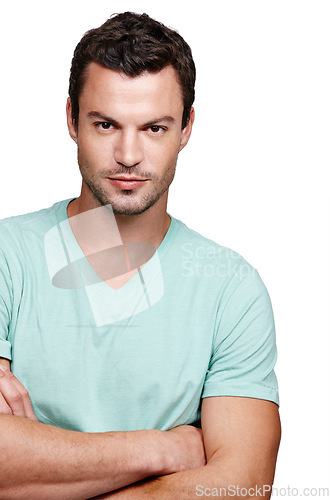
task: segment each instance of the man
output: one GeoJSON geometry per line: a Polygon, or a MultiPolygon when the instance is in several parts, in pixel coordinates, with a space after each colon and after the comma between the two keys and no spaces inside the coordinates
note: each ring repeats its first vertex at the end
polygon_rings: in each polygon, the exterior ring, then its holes
{"type": "Polygon", "coordinates": [[[194,121],[194,93],[195,69],[189,46],[178,34],[146,16],[126,13],[111,18],[103,26],[87,33],[76,48],[72,63],[67,114],[69,133],[77,145],[82,184],[80,197],[60,202],[43,211],[5,220],[0,224],[0,352],[3,367],[0,371],[0,433],[1,437],[0,498],[84,499],[100,495],[104,498],[193,498],[226,489],[230,496],[269,497],[280,436],[277,387],[274,369],[276,350],[272,312],[268,294],[256,271],[241,257],[194,232],[166,212],[168,191],[174,175],[178,154],[188,142],[194,121]]]}

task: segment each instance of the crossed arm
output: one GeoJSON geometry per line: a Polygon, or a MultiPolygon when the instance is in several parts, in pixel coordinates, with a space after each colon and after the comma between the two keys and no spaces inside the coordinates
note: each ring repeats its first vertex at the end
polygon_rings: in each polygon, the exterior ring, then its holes
{"type": "MultiPolygon", "coordinates": [[[[227,488],[232,498],[260,498],[261,493],[269,499],[280,436],[280,426],[277,406],[271,402],[249,398],[231,397],[212,397],[204,399],[202,405],[202,430],[207,462],[205,466],[203,442],[198,430],[186,425],[168,432],[152,431],[119,432],[92,434],[69,431],[30,421],[35,419],[28,397],[23,391],[25,419],[10,415],[0,415],[0,498],[79,499],[93,498],[152,499],[184,499],[209,496],[214,489],[227,488]],[[233,489],[239,494],[233,496],[233,489]]],[[[8,379],[12,385],[19,383],[7,370],[0,383],[8,392],[8,379]]],[[[23,400],[16,394],[16,405],[23,400]]]]}
{"type": "Polygon", "coordinates": [[[163,500],[178,499],[182,500],[208,496],[218,496],[244,499],[255,498],[270,498],[281,431],[277,405],[272,402],[250,398],[230,397],[212,397],[203,399],[202,408],[202,426],[207,462],[205,466],[156,478],[148,481],[140,482],[99,498],[106,499],[130,499],[141,500],[146,498],[163,500]]]}

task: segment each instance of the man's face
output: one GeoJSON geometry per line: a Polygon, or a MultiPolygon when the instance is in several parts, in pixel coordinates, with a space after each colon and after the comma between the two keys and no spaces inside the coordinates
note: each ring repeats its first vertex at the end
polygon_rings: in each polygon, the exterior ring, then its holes
{"type": "Polygon", "coordinates": [[[194,113],[185,129],[181,129],[183,106],[181,90],[174,68],[169,66],[157,73],[146,73],[138,77],[131,78],[121,72],[111,70],[95,63],[91,63],[88,68],[87,78],[79,99],[79,121],[77,130],[74,129],[71,118],[71,106],[68,100],[67,110],[70,135],[78,145],[78,161],[83,180],[83,195],[90,206],[101,204],[111,204],[114,212],[118,214],[139,214],[151,207],[163,196],[167,196],[167,190],[174,176],[178,153],[186,144],[190,136],[194,113]]]}

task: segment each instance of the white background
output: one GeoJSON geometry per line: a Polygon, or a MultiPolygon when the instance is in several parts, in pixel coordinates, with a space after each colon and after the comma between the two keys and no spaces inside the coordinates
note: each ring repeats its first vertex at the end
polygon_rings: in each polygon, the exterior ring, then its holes
{"type": "MultiPolygon", "coordinates": [[[[76,150],[66,131],[65,114],[69,69],[74,48],[84,32],[103,23],[112,13],[130,10],[145,12],[179,31],[192,47],[197,69],[196,121],[190,144],[180,155],[175,179],[170,192],[169,212],[192,228],[224,245],[236,250],[258,269],[270,293],[275,313],[279,354],[277,368],[280,390],[283,433],[275,481],[277,488],[305,488],[330,487],[329,314],[329,188],[330,76],[329,63],[330,41],[330,2],[314,0],[241,1],[165,2],[127,0],[87,2],[70,0],[65,2],[18,1],[6,4],[1,13],[1,77],[0,81],[1,125],[0,218],[48,207],[56,201],[79,195],[80,177],[76,163],[76,150]]],[[[281,497],[288,498],[294,494],[282,490],[281,497]]]]}

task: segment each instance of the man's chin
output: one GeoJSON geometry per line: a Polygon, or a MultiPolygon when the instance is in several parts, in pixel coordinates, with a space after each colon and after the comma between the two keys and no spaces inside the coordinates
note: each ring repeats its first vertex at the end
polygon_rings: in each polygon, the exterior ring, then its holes
{"type": "Polygon", "coordinates": [[[158,200],[159,196],[154,198],[150,197],[148,198],[144,198],[136,196],[132,191],[123,191],[123,195],[119,198],[110,200],[109,204],[111,204],[112,208],[114,214],[119,215],[139,215],[143,213],[153,206],[158,200]]]}
{"type": "Polygon", "coordinates": [[[102,205],[110,205],[114,214],[119,215],[139,215],[143,213],[153,206],[159,199],[161,195],[153,197],[148,197],[137,196],[138,193],[136,193],[130,190],[126,191],[122,191],[122,194],[118,196],[111,196],[104,190],[97,190],[95,189],[90,191],[92,191],[94,195],[102,205]]]}
{"type": "Polygon", "coordinates": [[[111,206],[112,210],[114,214],[123,215],[137,215],[145,211],[148,207],[141,206],[137,201],[131,200],[130,199],[131,203],[127,203],[128,200],[122,202],[109,197],[106,193],[94,191],[94,195],[98,202],[105,206],[111,206]]]}
{"type": "Polygon", "coordinates": [[[141,208],[140,206],[139,208],[135,207],[134,208],[132,207],[118,207],[112,204],[112,209],[114,214],[119,215],[139,215],[144,212],[150,208],[149,206],[143,207],[141,208]]]}
{"type": "Polygon", "coordinates": [[[135,204],[131,199],[132,203],[119,202],[115,200],[110,200],[103,204],[106,204],[111,205],[113,213],[117,215],[138,215],[146,211],[152,204],[148,204],[144,205],[141,204],[136,201],[135,204]]]}

